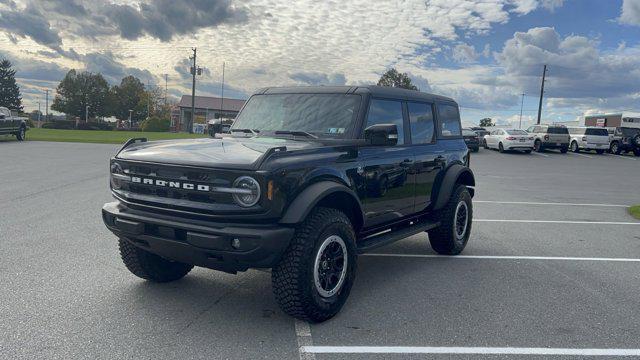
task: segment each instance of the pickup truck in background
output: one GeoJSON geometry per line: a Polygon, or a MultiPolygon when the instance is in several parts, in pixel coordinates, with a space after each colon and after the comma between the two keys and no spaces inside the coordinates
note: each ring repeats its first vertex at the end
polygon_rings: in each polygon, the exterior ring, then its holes
{"type": "Polygon", "coordinates": [[[12,116],[11,112],[8,108],[4,107],[0,107],[0,135],[15,135],[19,141],[24,141],[26,136],[26,132],[28,128],[26,122],[26,118],[12,116]]]}

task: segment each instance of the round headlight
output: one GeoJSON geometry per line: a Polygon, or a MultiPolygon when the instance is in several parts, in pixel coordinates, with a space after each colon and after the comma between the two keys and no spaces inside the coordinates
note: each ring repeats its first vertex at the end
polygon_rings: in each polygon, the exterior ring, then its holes
{"type": "Polygon", "coordinates": [[[243,207],[250,207],[254,205],[259,201],[261,192],[259,183],[253,178],[248,176],[243,176],[236,179],[233,184],[234,189],[243,190],[232,194],[233,198],[237,204],[243,207]]]}

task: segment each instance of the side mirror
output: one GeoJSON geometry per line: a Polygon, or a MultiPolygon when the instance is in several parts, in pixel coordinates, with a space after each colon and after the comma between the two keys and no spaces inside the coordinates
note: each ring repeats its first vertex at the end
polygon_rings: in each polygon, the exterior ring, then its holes
{"type": "Polygon", "coordinates": [[[398,140],[398,132],[396,124],[377,124],[367,127],[365,130],[365,138],[371,145],[378,146],[393,146],[397,144],[398,140]]]}

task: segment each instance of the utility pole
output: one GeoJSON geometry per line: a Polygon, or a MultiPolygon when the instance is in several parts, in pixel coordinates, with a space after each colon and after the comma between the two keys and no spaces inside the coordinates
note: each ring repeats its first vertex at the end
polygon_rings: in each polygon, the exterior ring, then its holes
{"type": "Polygon", "coordinates": [[[537,123],[539,126],[541,119],[541,113],[542,105],[544,90],[545,79],[547,70],[547,65],[545,64],[543,69],[543,73],[542,78],[540,95],[538,111],[537,119],[537,123]]]}
{"type": "Polygon", "coordinates": [[[88,123],[88,119],[89,105],[86,105],[85,110],[85,123],[88,123]]]}
{"type": "Polygon", "coordinates": [[[223,61],[222,75],[221,94],[220,116],[220,124],[222,124],[223,114],[224,93],[224,89],[225,73],[225,62],[223,61]]]}
{"type": "Polygon", "coordinates": [[[191,107],[191,116],[188,125],[188,132],[193,134],[193,126],[195,114],[195,92],[196,82],[197,64],[196,60],[197,54],[197,48],[193,48],[193,55],[191,58],[193,61],[193,65],[191,69],[192,77],[192,84],[191,107]]]}
{"type": "Polygon", "coordinates": [[[39,100],[38,102],[38,128],[42,127],[41,126],[41,104],[39,100]]]}
{"type": "Polygon", "coordinates": [[[165,77],[165,90],[164,103],[165,109],[167,105],[168,87],[168,74],[165,73],[164,75],[165,77]]]}
{"type": "Polygon", "coordinates": [[[522,123],[522,117],[523,109],[523,105],[525,94],[526,93],[522,93],[521,109],[520,113],[519,128],[519,129],[523,128],[521,127],[522,123]]]}
{"type": "Polygon", "coordinates": [[[46,98],[45,103],[45,121],[48,121],[48,96],[49,90],[47,89],[45,89],[46,98]]]}
{"type": "Polygon", "coordinates": [[[147,95],[148,99],[147,106],[147,119],[149,119],[151,114],[150,115],[151,92],[150,81],[148,78],[147,83],[147,95]]]}

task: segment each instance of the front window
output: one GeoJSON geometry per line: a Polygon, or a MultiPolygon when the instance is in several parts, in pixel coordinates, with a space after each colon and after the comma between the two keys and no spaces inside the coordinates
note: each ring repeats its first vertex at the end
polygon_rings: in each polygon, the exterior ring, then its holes
{"type": "Polygon", "coordinates": [[[367,121],[365,128],[373,125],[382,124],[395,124],[398,132],[398,139],[397,144],[400,145],[404,144],[404,132],[403,121],[402,102],[393,100],[371,99],[367,121]]]}
{"type": "Polygon", "coordinates": [[[360,95],[332,94],[271,94],[267,95],[256,95],[251,97],[233,124],[232,129],[247,129],[264,134],[272,134],[278,131],[293,131],[306,132],[321,138],[345,138],[353,128],[360,105],[361,99],[360,95]]]}

